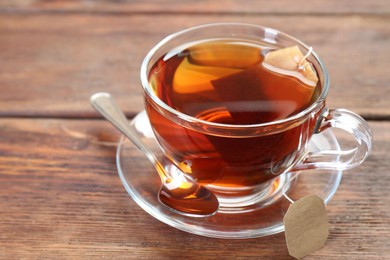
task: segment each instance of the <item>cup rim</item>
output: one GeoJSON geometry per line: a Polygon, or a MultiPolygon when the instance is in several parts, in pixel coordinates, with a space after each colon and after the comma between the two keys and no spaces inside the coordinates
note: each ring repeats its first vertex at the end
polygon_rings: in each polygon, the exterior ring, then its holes
{"type": "Polygon", "coordinates": [[[313,50],[311,54],[318,63],[323,75],[323,79],[321,92],[318,98],[308,107],[300,112],[286,118],[258,124],[228,124],[211,122],[193,117],[189,115],[176,110],[168,105],[155,95],[149,86],[148,73],[148,66],[149,62],[155,53],[163,46],[171,40],[181,35],[194,31],[212,27],[225,27],[234,26],[251,28],[264,30],[271,30],[282,36],[294,41],[302,47],[309,49],[309,46],[296,38],[290,35],[275,29],[269,27],[246,23],[225,22],[221,23],[210,23],[194,26],[171,34],[165,37],[150,50],[145,57],[141,65],[140,75],[142,87],[149,97],[161,108],[183,120],[190,123],[199,123],[206,126],[221,128],[227,128],[232,130],[237,129],[242,129],[268,127],[276,125],[294,122],[309,114],[317,108],[320,107],[326,98],[329,87],[329,74],[323,62],[319,57],[317,53],[313,50]]]}

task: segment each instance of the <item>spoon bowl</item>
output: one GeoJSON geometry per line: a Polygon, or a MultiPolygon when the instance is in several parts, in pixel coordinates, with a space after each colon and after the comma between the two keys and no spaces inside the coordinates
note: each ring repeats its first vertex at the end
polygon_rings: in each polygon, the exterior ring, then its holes
{"type": "MultiPolygon", "coordinates": [[[[214,215],[217,211],[219,207],[219,203],[217,197],[209,190],[199,184],[174,164],[175,178],[172,178],[163,165],[147,147],[143,143],[138,137],[134,129],[131,128],[124,114],[120,109],[113,98],[109,93],[100,92],[93,95],[90,99],[91,105],[130,140],[149,160],[154,166],[160,177],[162,183],[159,194],[159,201],[166,206],[177,213],[188,216],[195,217],[205,217],[214,215]]],[[[162,158],[162,161],[171,161],[167,158],[162,158]]]]}

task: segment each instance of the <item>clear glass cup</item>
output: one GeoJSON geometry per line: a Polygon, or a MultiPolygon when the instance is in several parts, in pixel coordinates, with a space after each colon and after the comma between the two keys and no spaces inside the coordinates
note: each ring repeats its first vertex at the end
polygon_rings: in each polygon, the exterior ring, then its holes
{"type": "MultiPolygon", "coordinates": [[[[162,150],[172,160],[166,164],[173,163],[216,194],[223,208],[234,211],[249,208],[254,204],[269,203],[270,195],[278,184],[277,177],[287,172],[311,169],[344,170],[356,167],[366,159],[371,149],[371,130],[363,118],[353,112],[343,109],[330,109],[326,107],[326,100],[329,87],[329,76],[324,64],[314,51],[307,57],[315,68],[321,83],[321,92],[316,100],[304,110],[287,118],[260,124],[236,125],[211,122],[185,114],[176,110],[165,103],[156,95],[149,81],[149,73],[156,61],[168,53],[176,51],[193,42],[216,39],[229,39],[250,41],[277,48],[282,48],[297,45],[304,54],[310,49],[306,44],[286,34],[270,28],[247,24],[221,23],[198,26],[172,34],[161,41],[146,55],[141,68],[141,79],[145,100],[145,108],[156,138],[162,150]],[[311,138],[329,128],[337,128],[347,131],[356,141],[357,146],[346,150],[330,150],[325,148],[315,152],[310,152],[308,148],[311,138]],[[230,148],[229,155],[234,163],[222,162],[220,151],[210,152],[205,156],[203,144],[205,139],[226,149],[230,148]],[[266,152],[258,154],[259,146],[266,152]],[[253,162],[255,157],[259,158],[254,166],[253,162]],[[234,158],[244,158],[237,162],[234,158]]],[[[173,179],[176,173],[170,172],[173,179]]]]}

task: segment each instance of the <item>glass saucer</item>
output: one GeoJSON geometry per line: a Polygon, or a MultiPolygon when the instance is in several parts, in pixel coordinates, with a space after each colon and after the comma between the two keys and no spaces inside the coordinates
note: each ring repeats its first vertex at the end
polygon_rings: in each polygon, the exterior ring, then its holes
{"type": "MultiPolygon", "coordinates": [[[[249,211],[219,211],[211,217],[190,217],[177,214],[159,202],[158,195],[160,184],[160,179],[153,166],[143,154],[137,150],[131,142],[122,137],[117,149],[117,165],[120,178],[127,191],[136,203],[145,211],[160,221],[178,229],[191,233],[208,237],[238,239],[260,237],[275,234],[284,231],[283,218],[287,209],[291,202],[311,194],[317,194],[328,204],[339,186],[342,176],[342,171],[308,170],[300,172],[288,173],[280,176],[280,186],[278,199],[266,205],[256,205],[249,211]]],[[[155,139],[147,117],[145,111],[137,115],[131,123],[143,141],[157,156],[162,153],[155,139]]],[[[310,150],[329,149],[340,150],[339,145],[334,135],[329,129],[322,133],[313,136],[310,145],[310,150]]]]}

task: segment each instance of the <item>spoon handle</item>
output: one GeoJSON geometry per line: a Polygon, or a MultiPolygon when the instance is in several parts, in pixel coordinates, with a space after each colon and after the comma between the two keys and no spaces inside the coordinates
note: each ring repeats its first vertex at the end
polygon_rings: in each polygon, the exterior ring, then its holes
{"type": "MultiPolygon", "coordinates": [[[[110,122],[121,132],[128,137],[139,150],[144,153],[153,164],[158,167],[162,167],[162,166],[151,151],[148,149],[138,137],[136,132],[130,126],[128,121],[126,117],[115,101],[111,94],[103,92],[99,92],[90,97],[90,101],[91,105],[110,122]]],[[[158,171],[162,178],[161,173],[162,172],[158,171]]]]}
{"type": "Polygon", "coordinates": [[[134,129],[130,127],[126,117],[113,98],[109,93],[95,93],[90,99],[91,105],[107,119],[112,124],[121,132],[130,139],[137,148],[146,155],[149,160],[153,163],[160,177],[162,184],[159,194],[159,201],[174,211],[187,216],[205,217],[215,214],[218,209],[219,205],[217,197],[207,189],[197,184],[193,179],[189,178],[179,169],[178,176],[179,178],[175,178],[175,182],[166,172],[164,167],[151,151],[144,145],[134,129]]]}

